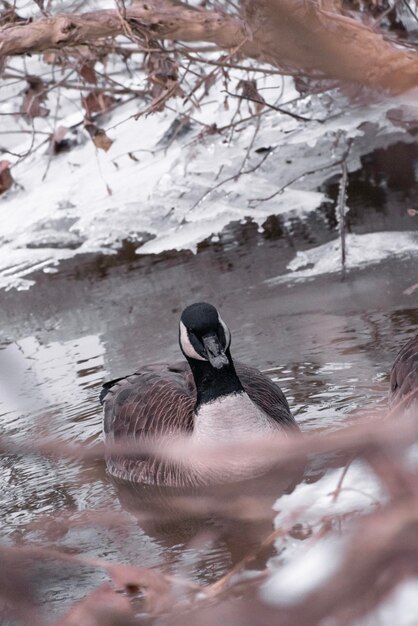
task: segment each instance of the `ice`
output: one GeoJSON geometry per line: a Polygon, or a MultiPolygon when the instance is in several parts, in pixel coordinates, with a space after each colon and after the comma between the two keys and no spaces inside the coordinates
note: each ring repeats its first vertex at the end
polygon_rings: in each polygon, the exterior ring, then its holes
{"type": "MultiPolygon", "coordinates": [[[[379,232],[359,235],[355,234],[346,234],[346,269],[349,270],[378,262],[390,257],[405,257],[418,255],[418,232],[379,232]]],[[[299,251],[287,267],[291,273],[269,279],[267,282],[274,284],[296,279],[308,279],[326,273],[332,273],[341,271],[341,243],[339,238],[328,243],[318,246],[306,251],[299,251]]]]}

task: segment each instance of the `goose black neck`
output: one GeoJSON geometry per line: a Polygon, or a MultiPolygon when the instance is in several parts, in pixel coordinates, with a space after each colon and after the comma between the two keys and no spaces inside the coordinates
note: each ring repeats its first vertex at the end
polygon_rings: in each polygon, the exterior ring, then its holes
{"type": "Polygon", "coordinates": [[[243,392],[243,387],[236,373],[235,368],[229,350],[226,352],[229,362],[229,364],[219,369],[214,368],[208,361],[201,361],[193,359],[188,360],[195,382],[197,393],[196,410],[202,405],[231,394],[243,392]]]}

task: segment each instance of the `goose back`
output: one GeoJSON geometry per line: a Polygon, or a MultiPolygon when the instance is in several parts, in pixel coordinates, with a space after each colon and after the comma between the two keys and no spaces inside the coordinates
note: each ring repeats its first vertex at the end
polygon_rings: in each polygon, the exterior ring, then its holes
{"type": "MultiPolygon", "coordinates": [[[[166,364],[150,365],[131,375],[106,383],[101,394],[101,401],[104,406],[104,432],[106,442],[111,444],[119,440],[140,441],[148,437],[162,437],[191,434],[193,430],[196,389],[191,370],[187,362],[181,362],[170,365],[166,364]]],[[[236,371],[244,389],[254,403],[275,422],[287,429],[299,430],[290,410],[284,394],[279,387],[257,369],[235,361],[236,371]]],[[[187,473],[179,467],[147,456],[131,458],[109,453],[106,459],[108,471],[118,479],[144,483],[175,485],[188,482],[187,473]]]]}
{"type": "Polygon", "coordinates": [[[401,349],[397,355],[391,370],[389,399],[391,406],[400,405],[401,409],[407,408],[413,403],[418,405],[418,334],[408,341],[401,349]]]}

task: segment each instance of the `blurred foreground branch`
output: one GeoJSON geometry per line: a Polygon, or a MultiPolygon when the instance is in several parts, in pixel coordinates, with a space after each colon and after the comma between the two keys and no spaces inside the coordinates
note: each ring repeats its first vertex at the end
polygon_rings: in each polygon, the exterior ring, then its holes
{"type": "MultiPolygon", "coordinates": [[[[308,503],[300,502],[288,511],[287,518],[231,571],[214,583],[198,585],[188,579],[133,565],[124,565],[66,551],[55,546],[22,544],[18,547],[0,548],[2,562],[10,564],[6,575],[0,576],[0,596],[4,613],[24,624],[42,624],[41,613],[36,596],[36,564],[42,562],[58,572],[64,562],[76,567],[100,568],[106,572],[112,582],[95,590],[58,622],[57,626],[117,625],[140,624],[129,601],[142,598],[142,611],[159,618],[159,624],[186,624],[236,623],[242,625],[258,623],[279,623],[285,626],[315,625],[332,618],[334,624],[346,624],[372,610],[404,579],[418,575],[418,468],[415,462],[404,463],[418,440],[417,395],[416,389],[401,403],[391,409],[355,425],[327,435],[317,434],[286,440],[259,440],[247,445],[240,443],[195,450],[201,462],[220,467],[235,457],[259,456],[273,470],[272,479],[266,479],[272,495],[278,484],[278,477],[290,472],[304,458],[322,455],[322,475],[335,465],[335,454],[349,454],[349,464],[356,458],[368,465],[384,490],[385,498],[362,516],[327,512],[319,524],[304,535],[298,530],[299,539],[308,538],[308,546],[339,530],[344,516],[345,536],[332,575],[312,582],[312,588],[291,604],[274,601],[274,606],[262,600],[257,591],[259,584],[271,575],[271,568],[250,579],[239,575],[257,551],[295,535],[297,523],[301,526],[308,503]],[[238,603],[233,597],[244,587],[248,590],[238,603]],[[25,603],[19,600],[25,588],[25,603]],[[400,414],[406,405],[407,413],[400,414]]],[[[245,483],[234,489],[235,507],[224,483],[220,480],[211,495],[202,496],[194,491],[173,500],[184,513],[200,516],[203,512],[256,520],[261,511],[265,492],[254,492],[250,498],[246,493],[245,483]]],[[[36,454],[92,460],[103,454],[103,447],[71,446],[58,442],[20,446],[3,440],[0,447],[3,453],[36,454]]],[[[156,442],[142,445],[140,450],[194,465],[193,450],[186,440],[160,446],[156,442]]],[[[123,529],[127,523],[126,514],[109,511],[85,512],[77,524],[107,526],[123,529]]],[[[346,468],[335,485],[334,502],[348,485],[346,468]]],[[[60,524],[67,530],[71,525],[71,517],[58,514],[54,521],[56,531],[60,524]]],[[[124,452],[133,455],[136,451],[125,444],[124,452]]],[[[46,521],[39,519],[37,528],[46,527],[46,521]]],[[[140,511],[145,501],[139,499],[140,511]]],[[[116,450],[122,454],[122,443],[116,450]]],[[[284,565],[275,567],[276,573],[284,565]]]]}
{"type": "Polygon", "coordinates": [[[269,63],[285,72],[298,70],[311,75],[353,82],[398,93],[418,85],[418,53],[395,45],[385,40],[381,34],[352,18],[330,10],[322,9],[323,3],[300,0],[242,0],[240,16],[219,10],[193,9],[188,5],[168,0],[149,0],[135,3],[121,12],[113,9],[93,11],[76,15],[58,15],[27,22],[21,21],[8,23],[0,30],[0,55],[5,56],[39,52],[83,45],[94,45],[104,38],[113,38],[123,35],[136,41],[146,49],[150,40],[165,40],[191,42],[210,42],[222,49],[233,50],[241,55],[269,63]]]}

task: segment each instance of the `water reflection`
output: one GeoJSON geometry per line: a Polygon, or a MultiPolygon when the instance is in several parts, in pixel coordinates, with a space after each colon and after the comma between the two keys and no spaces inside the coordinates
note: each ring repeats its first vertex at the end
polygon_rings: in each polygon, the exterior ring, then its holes
{"type": "Polygon", "coordinates": [[[70,341],[45,343],[36,336],[29,336],[0,349],[0,411],[2,432],[13,436],[44,435],[50,434],[85,440],[97,434],[101,418],[99,409],[96,402],[97,390],[106,374],[104,368],[104,348],[98,335],[87,335],[70,341]],[[84,423],[83,429],[76,427],[79,420],[84,423]]]}
{"type": "MultiPolygon", "coordinates": [[[[184,561],[178,562],[178,554],[183,552],[182,547],[189,553],[187,558],[195,563],[193,569],[188,563],[188,575],[200,582],[213,582],[241,560],[245,554],[258,547],[271,532],[274,518],[273,505],[280,495],[292,492],[295,487],[303,478],[305,467],[303,462],[289,467],[287,472],[273,472],[255,479],[231,483],[226,482],[212,486],[186,488],[172,488],[137,485],[121,481],[112,481],[123,509],[130,512],[138,522],[138,527],[161,546],[161,552],[165,565],[173,566],[176,572],[184,561]]],[[[262,554],[264,566],[267,554],[262,554]]]]}

